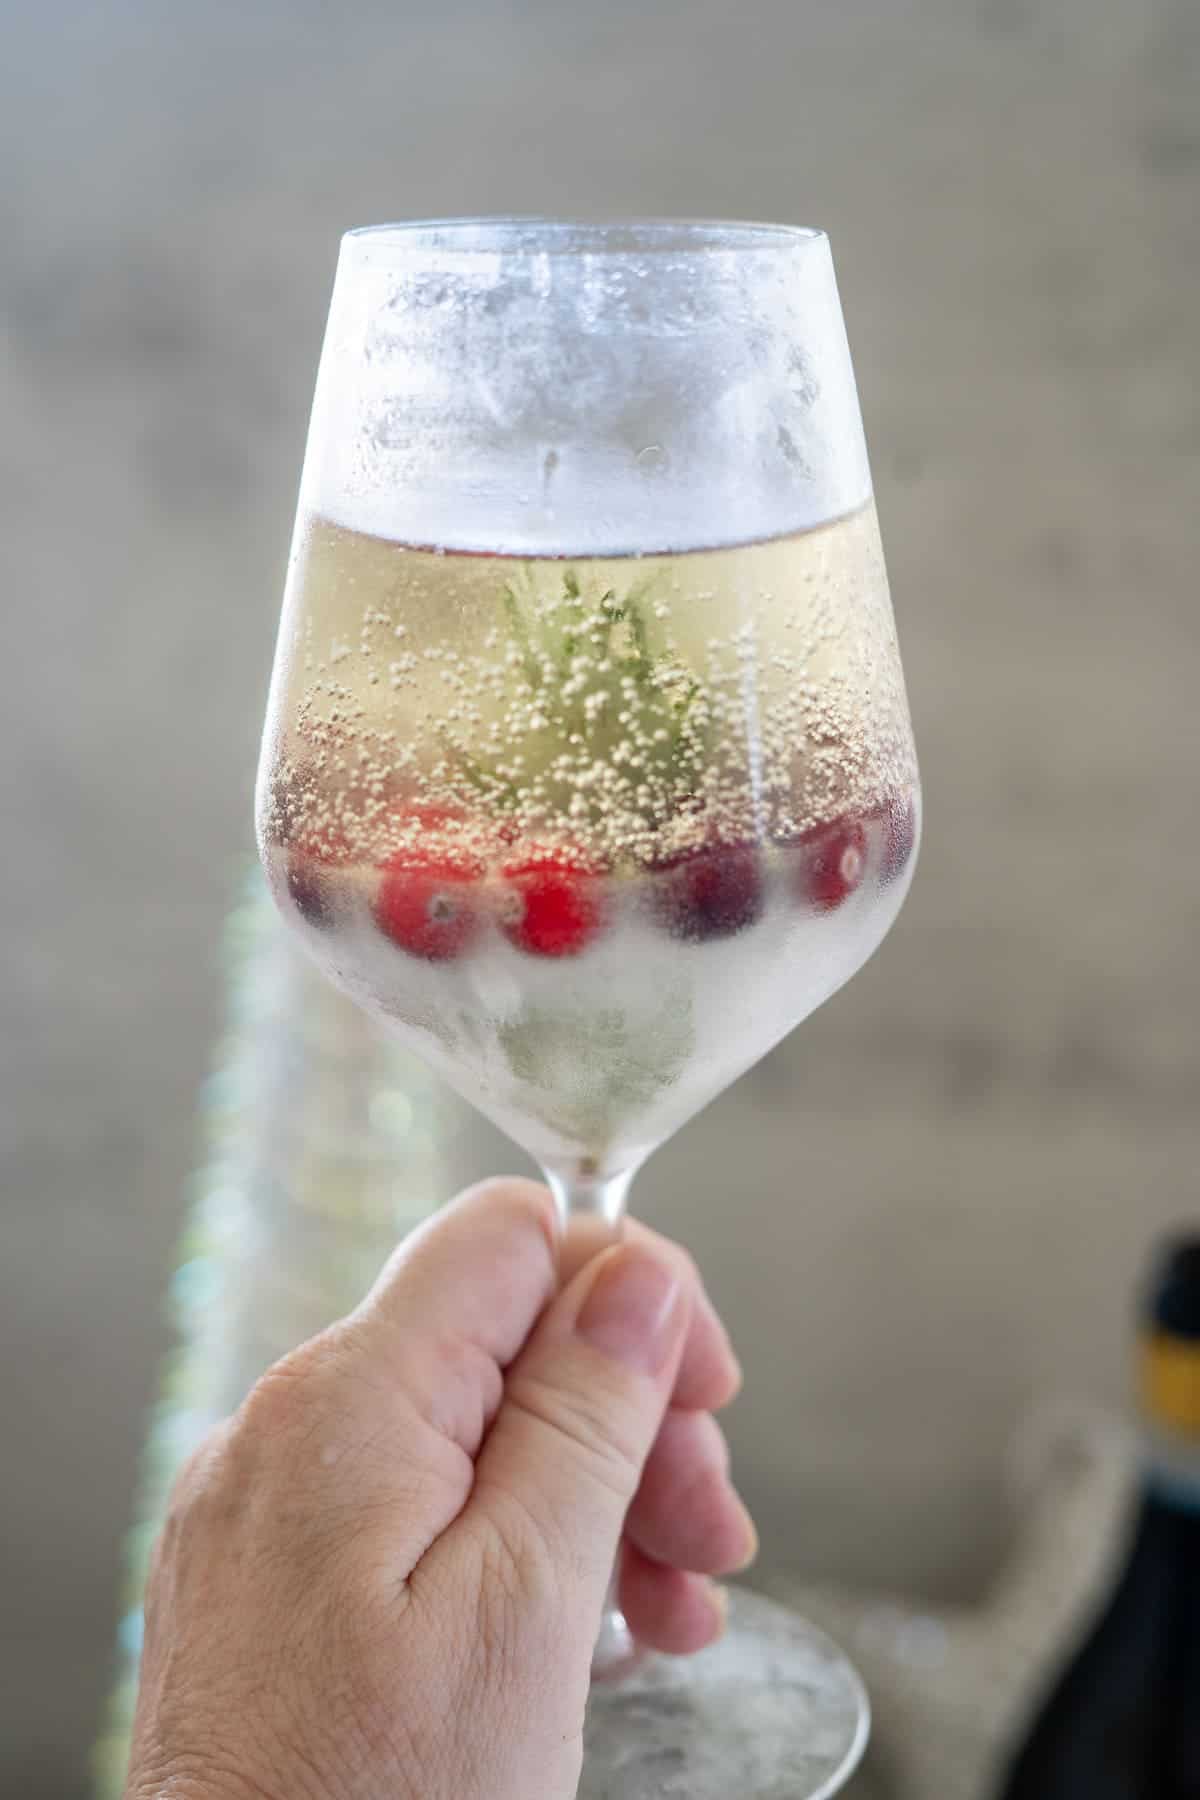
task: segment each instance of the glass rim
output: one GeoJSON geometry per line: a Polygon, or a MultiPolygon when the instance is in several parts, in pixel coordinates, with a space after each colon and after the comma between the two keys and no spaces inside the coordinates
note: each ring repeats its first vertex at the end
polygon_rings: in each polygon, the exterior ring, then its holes
{"type": "Polygon", "coordinates": [[[393,221],[350,228],[342,235],[342,249],[370,259],[374,254],[448,255],[483,258],[500,254],[537,256],[630,258],[651,255],[701,256],[750,251],[772,253],[801,250],[829,241],[823,228],[783,223],[722,218],[618,215],[595,218],[534,214],[482,214],[393,221]]]}

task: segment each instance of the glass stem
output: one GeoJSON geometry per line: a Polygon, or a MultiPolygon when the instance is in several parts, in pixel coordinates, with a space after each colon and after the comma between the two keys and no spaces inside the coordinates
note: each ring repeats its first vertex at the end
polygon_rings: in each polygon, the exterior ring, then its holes
{"type": "Polygon", "coordinates": [[[631,1169],[615,1175],[597,1176],[575,1171],[568,1175],[547,1170],[547,1180],[553,1194],[563,1231],[563,1241],[560,1256],[560,1279],[564,1286],[591,1257],[621,1241],[623,1233],[627,1195],[634,1175],[631,1169]]]}
{"type": "MultiPolygon", "coordinates": [[[[576,1169],[567,1175],[547,1169],[546,1178],[554,1196],[563,1230],[560,1275],[564,1286],[587,1261],[622,1239],[627,1196],[635,1171],[630,1169],[614,1175],[603,1176],[576,1169]]],[[[592,1663],[592,1680],[613,1681],[631,1669],[638,1660],[638,1649],[619,1606],[617,1570],[610,1580],[592,1663]]]]}

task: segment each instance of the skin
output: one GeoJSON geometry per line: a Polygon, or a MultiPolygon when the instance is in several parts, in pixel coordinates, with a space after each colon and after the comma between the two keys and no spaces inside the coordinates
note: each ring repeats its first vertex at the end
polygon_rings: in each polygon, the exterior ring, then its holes
{"type": "Polygon", "coordinates": [[[508,1179],[471,1190],[403,1244],[360,1309],[277,1364],[182,1471],[149,1580],[141,1686],[125,1800],[574,1800],[579,1778],[591,1652],[617,1550],[622,1608],[640,1643],[673,1654],[693,1653],[720,1635],[725,1611],[711,1577],[746,1565],[756,1550],[753,1527],[729,1480],[727,1447],[712,1413],[733,1398],[741,1377],[727,1337],[685,1252],[639,1225],[558,1287],[561,1248],[549,1193],[532,1183],[508,1179]]]}

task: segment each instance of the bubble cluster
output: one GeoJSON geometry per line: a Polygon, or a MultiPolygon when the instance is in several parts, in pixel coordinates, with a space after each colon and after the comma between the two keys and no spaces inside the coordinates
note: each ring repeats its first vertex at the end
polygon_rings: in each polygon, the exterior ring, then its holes
{"type": "Polygon", "coordinates": [[[379,866],[434,829],[486,856],[511,854],[514,846],[564,845],[612,873],[633,872],[709,843],[790,842],[841,814],[865,812],[915,779],[908,717],[873,507],[818,530],[738,548],[669,556],[525,560],[404,548],[316,518],[302,535],[285,617],[290,642],[265,827],[274,843],[306,843],[342,860],[379,866]]]}

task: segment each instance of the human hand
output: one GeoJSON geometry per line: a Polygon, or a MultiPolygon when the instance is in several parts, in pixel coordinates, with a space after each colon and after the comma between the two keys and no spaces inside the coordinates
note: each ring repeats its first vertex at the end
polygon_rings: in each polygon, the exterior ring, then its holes
{"type": "Polygon", "coordinates": [[[740,1568],[754,1555],[754,1530],[729,1481],[726,1445],[711,1412],[733,1397],[740,1375],[726,1336],[685,1252],[637,1224],[556,1293],[557,1225],[547,1190],[513,1179],[474,1188],[401,1245],[363,1307],[277,1364],[183,1470],[147,1587],[145,1648],[126,1800],[572,1800],[578,1784],[591,1654],[618,1545],[621,1605],[639,1642],[674,1654],[697,1650],[720,1634],[724,1611],[708,1576],[740,1568]]]}

